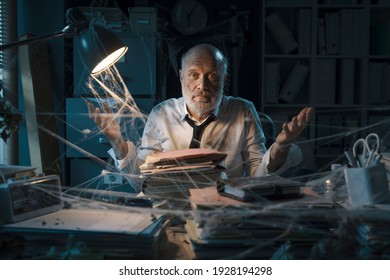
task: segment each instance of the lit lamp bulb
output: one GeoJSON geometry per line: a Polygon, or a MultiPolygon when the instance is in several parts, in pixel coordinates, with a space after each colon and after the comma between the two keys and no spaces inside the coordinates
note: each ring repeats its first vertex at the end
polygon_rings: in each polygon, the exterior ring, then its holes
{"type": "Polygon", "coordinates": [[[104,59],[100,62],[98,64],[91,72],[91,74],[98,74],[109,67],[117,62],[126,52],[128,48],[125,46],[115,51],[109,55],[104,59]]]}

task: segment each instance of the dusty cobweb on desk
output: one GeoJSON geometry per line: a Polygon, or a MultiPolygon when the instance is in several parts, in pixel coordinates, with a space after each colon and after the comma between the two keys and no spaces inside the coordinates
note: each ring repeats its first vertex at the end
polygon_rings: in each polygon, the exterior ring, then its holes
{"type": "MultiPolygon", "coordinates": [[[[304,198],[273,201],[265,198],[260,202],[253,205],[243,204],[234,200],[227,201],[218,194],[213,186],[197,183],[194,175],[188,172],[186,176],[171,176],[166,173],[164,178],[156,176],[154,182],[156,186],[160,180],[162,186],[156,187],[158,193],[150,193],[146,196],[153,200],[154,211],[168,214],[177,223],[183,222],[189,245],[194,253],[193,257],[201,259],[230,258],[321,259],[367,258],[386,257],[386,251],[379,249],[371,244],[371,240],[379,237],[362,233],[359,229],[364,223],[358,222],[352,212],[346,212],[348,195],[342,168],[331,170],[331,164],[341,162],[344,155],[341,152],[339,157],[318,168],[321,172],[312,172],[308,174],[301,174],[295,173],[289,174],[290,178],[305,183],[304,198]],[[190,188],[183,188],[183,182],[190,183],[190,188]],[[351,238],[348,232],[360,232],[351,238]],[[206,206],[198,197],[208,200],[206,206]]],[[[330,149],[340,143],[346,143],[368,129],[375,129],[375,125],[369,128],[346,129],[342,127],[332,127],[333,132],[321,138],[310,140],[301,140],[297,144],[305,145],[309,144],[314,149],[324,146],[330,149]]],[[[375,228],[375,224],[370,223],[368,218],[365,226],[370,229],[375,228]]],[[[126,129],[133,132],[131,120],[126,129]]],[[[209,182],[216,181],[215,177],[209,176],[209,182]]],[[[130,174],[122,174],[128,178],[135,178],[130,174]]],[[[203,178],[208,174],[199,173],[203,178]]],[[[131,112],[135,109],[127,109],[131,112]]]]}
{"type": "MultiPolygon", "coordinates": [[[[317,169],[321,171],[303,175],[295,174],[290,175],[292,179],[304,182],[307,193],[303,199],[280,201],[271,201],[267,199],[255,206],[241,205],[233,200],[222,205],[211,203],[204,209],[202,203],[194,203],[193,198],[182,188],[183,182],[183,177],[169,176],[169,184],[163,183],[156,197],[152,194],[148,196],[153,202],[153,211],[164,214],[169,214],[171,218],[183,221],[185,225],[185,230],[188,234],[187,240],[191,245],[195,258],[292,258],[296,259],[319,258],[353,258],[370,246],[361,241],[362,237],[368,244],[371,236],[360,235],[358,239],[346,238],[348,231],[358,231],[359,223],[342,207],[348,199],[348,195],[342,169],[331,170],[330,164],[342,161],[343,153],[340,157],[317,169]],[[360,244],[360,249],[357,253],[351,244],[360,244]],[[353,221],[346,226],[342,222],[348,218],[353,221]],[[350,243],[339,242],[352,239],[350,243]]],[[[120,74],[116,72],[101,76],[104,80],[97,83],[107,92],[107,97],[115,99],[115,113],[119,117],[126,116],[126,124],[122,122],[124,134],[131,135],[131,139],[137,145],[141,135],[139,128],[136,124],[138,120],[144,121],[146,116],[141,114],[125,85],[119,78],[120,86],[116,84],[118,77],[112,78],[107,85],[107,77],[120,74]]],[[[311,144],[315,150],[321,145],[331,149],[335,143],[346,142],[357,137],[364,129],[360,128],[345,130],[345,128],[332,127],[334,133],[318,139],[304,140],[300,144],[311,144]]],[[[191,182],[192,193],[198,192],[201,196],[209,199],[214,196],[208,192],[218,195],[211,186],[200,186],[189,173],[185,180],[191,182]]],[[[103,194],[115,190],[115,186],[102,191],[96,190],[91,198],[110,200],[103,194]]],[[[126,174],[117,173],[129,181],[138,180],[138,176],[130,172],[126,174]]],[[[369,258],[378,253],[369,251],[365,257],[369,258]]],[[[117,203],[116,196],[111,194],[111,202],[117,203]]],[[[102,95],[95,92],[97,97],[102,95]]]]}
{"type": "MultiPolygon", "coordinates": [[[[343,155],[318,167],[319,172],[312,172],[308,174],[289,174],[291,179],[303,182],[305,187],[304,196],[298,199],[280,200],[265,199],[251,206],[231,199],[221,198],[213,186],[198,184],[190,172],[185,176],[166,176],[164,182],[157,195],[151,194],[141,197],[136,194],[137,187],[144,180],[131,169],[125,173],[117,170],[111,161],[106,162],[78,147],[76,143],[72,143],[62,140],[68,145],[101,164],[102,168],[101,174],[77,186],[63,186],[66,208],[112,210],[158,216],[163,215],[174,221],[179,231],[187,233],[186,242],[193,252],[193,257],[210,259],[223,258],[227,259],[244,258],[306,259],[347,258],[388,258],[387,250],[378,247],[376,243],[372,244],[379,236],[372,233],[377,224],[370,217],[366,219],[360,215],[356,218],[353,211],[346,211],[345,203],[348,198],[342,169],[331,170],[330,165],[335,162],[343,162],[343,155]],[[183,180],[192,186],[183,190],[183,180]],[[199,198],[211,200],[206,206],[199,198]],[[197,200],[189,194],[196,194],[197,200]],[[115,179],[106,181],[107,177],[115,179]]],[[[147,117],[138,107],[115,67],[91,79],[90,88],[102,110],[103,102],[110,100],[110,107],[121,125],[123,135],[137,146],[142,136],[142,129],[147,117]]],[[[324,145],[331,150],[334,143],[345,142],[357,137],[367,129],[377,129],[373,126],[368,128],[345,129],[344,127],[332,127],[333,132],[324,137],[302,141],[296,144],[310,144],[314,150],[324,145]]],[[[94,137],[99,133],[98,128],[84,130],[85,140],[94,137]]],[[[207,182],[213,183],[216,179],[209,175],[207,182]]],[[[200,172],[197,174],[207,179],[207,174],[200,172]]],[[[390,223],[383,216],[381,223],[390,223]]],[[[52,137],[61,137],[53,133],[52,137]]],[[[77,254],[69,257],[77,258],[77,254]]]]}

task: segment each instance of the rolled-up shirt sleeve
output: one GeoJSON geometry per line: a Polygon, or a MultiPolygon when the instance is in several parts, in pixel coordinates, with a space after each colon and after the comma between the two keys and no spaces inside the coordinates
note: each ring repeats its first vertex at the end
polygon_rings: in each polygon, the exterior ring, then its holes
{"type": "MultiPolygon", "coordinates": [[[[272,172],[273,173],[280,175],[282,174],[290,168],[291,168],[298,165],[302,160],[303,159],[303,155],[299,146],[295,144],[292,144],[289,150],[286,161],[285,162],[280,168],[272,172]]],[[[264,155],[261,163],[258,167],[255,173],[255,176],[264,176],[269,174],[270,173],[267,168],[268,165],[270,160],[270,152],[274,143],[267,151],[264,155]]]]}
{"type": "Polygon", "coordinates": [[[140,163],[137,157],[137,149],[134,144],[130,141],[126,141],[128,149],[128,152],[124,159],[117,159],[117,158],[113,149],[111,148],[108,152],[108,153],[113,159],[116,167],[121,171],[125,171],[131,174],[139,174],[139,165],[140,163]]]}

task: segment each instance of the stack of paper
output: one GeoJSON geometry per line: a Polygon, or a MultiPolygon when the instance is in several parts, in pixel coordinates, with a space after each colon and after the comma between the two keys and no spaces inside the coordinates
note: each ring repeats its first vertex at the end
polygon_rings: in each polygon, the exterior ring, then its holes
{"type": "Polygon", "coordinates": [[[275,203],[270,201],[266,203],[254,203],[244,202],[220,195],[215,188],[206,188],[201,190],[197,189],[191,189],[191,205],[194,211],[194,218],[187,220],[185,227],[191,242],[194,253],[198,259],[232,258],[259,259],[270,259],[286,241],[293,247],[294,258],[301,259],[307,258],[315,243],[324,238],[338,240],[333,230],[338,226],[339,210],[331,203],[326,204],[323,199],[311,197],[305,197],[282,203],[275,203]]]}
{"type": "Polygon", "coordinates": [[[356,259],[390,259],[390,223],[389,214],[390,206],[384,204],[382,205],[377,205],[369,209],[357,209],[350,211],[348,219],[342,224],[341,231],[343,234],[344,243],[348,243],[351,251],[356,259]]]}
{"type": "Polygon", "coordinates": [[[227,155],[210,149],[188,149],[165,152],[152,155],[147,157],[145,163],[140,167],[141,173],[146,179],[143,188],[143,192],[149,196],[160,197],[189,197],[188,189],[193,188],[203,188],[211,185],[215,186],[217,181],[221,179],[225,170],[223,162],[227,155]]]}
{"type": "Polygon", "coordinates": [[[167,171],[179,171],[191,169],[195,169],[213,166],[220,164],[226,158],[227,154],[210,149],[198,148],[196,149],[189,149],[177,150],[165,152],[158,153],[151,155],[147,156],[144,164],[140,168],[142,174],[148,174],[159,173],[167,171]]]}

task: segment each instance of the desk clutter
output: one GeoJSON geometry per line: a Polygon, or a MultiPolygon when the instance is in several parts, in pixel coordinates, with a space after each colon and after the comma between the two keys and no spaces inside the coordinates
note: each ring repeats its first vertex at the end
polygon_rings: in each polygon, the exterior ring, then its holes
{"type": "Polygon", "coordinates": [[[380,151],[380,139],[377,133],[370,133],[364,138],[360,138],[353,143],[352,150],[346,149],[344,153],[348,161],[348,167],[344,169],[345,177],[349,195],[349,203],[353,206],[360,206],[373,204],[388,203],[390,202],[390,196],[385,164],[386,158],[382,164],[383,155],[380,151]]]}
{"type": "MultiPolygon", "coordinates": [[[[157,198],[147,193],[142,196],[110,190],[87,190],[62,188],[62,208],[43,213],[34,212],[34,216],[23,216],[17,221],[8,221],[0,225],[0,258],[5,259],[390,259],[390,203],[367,203],[351,204],[351,189],[346,183],[345,166],[337,169],[303,178],[287,179],[274,175],[261,178],[210,179],[208,184],[193,187],[192,182],[182,191],[172,182],[169,186],[172,193],[160,191],[157,198]],[[247,200],[239,196],[224,194],[222,186],[253,191],[255,196],[247,200]],[[161,207],[161,198],[175,206],[179,195],[189,208],[173,208],[161,207]]],[[[15,182],[29,190],[35,187],[30,179],[22,178],[11,180],[9,175],[5,183],[15,182]]],[[[384,166],[387,173],[387,156],[383,156],[381,163],[374,166],[384,166]]],[[[153,167],[143,174],[155,172],[153,167]]],[[[158,184],[151,187],[158,190],[158,184]]]]}
{"type": "Polygon", "coordinates": [[[158,244],[166,224],[165,216],[117,210],[95,209],[64,209],[20,222],[3,226],[2,233],[6,239],[11,236],[8,240],[15,240],[15,235],[23,240],[23,258],[28,258],[61,259],[121,259],[125,258],[138,259],[158,259],[158,244]]]}
{"type": "Polygon", "coordinates": [[[1,204],[0,221],[0,258],[23,259],[152,259],[158,258],[160,241],[165,233],[165,228],[169,221],[166,215],[152,212],[151,199],[140,197],[135,197],[131,194],[108,191],[104,192],[95,190],[92,195],[91,190],[82,191],[80,196],[71,195],[72,190],[65,191],[60,185],[60,181],[57,175],[25,177],[15,176],[15,174],[31,174],[33,168],[21,167],[1,166],[0,173],[4,179],[0,185],[0,200],[1,204]]]}

